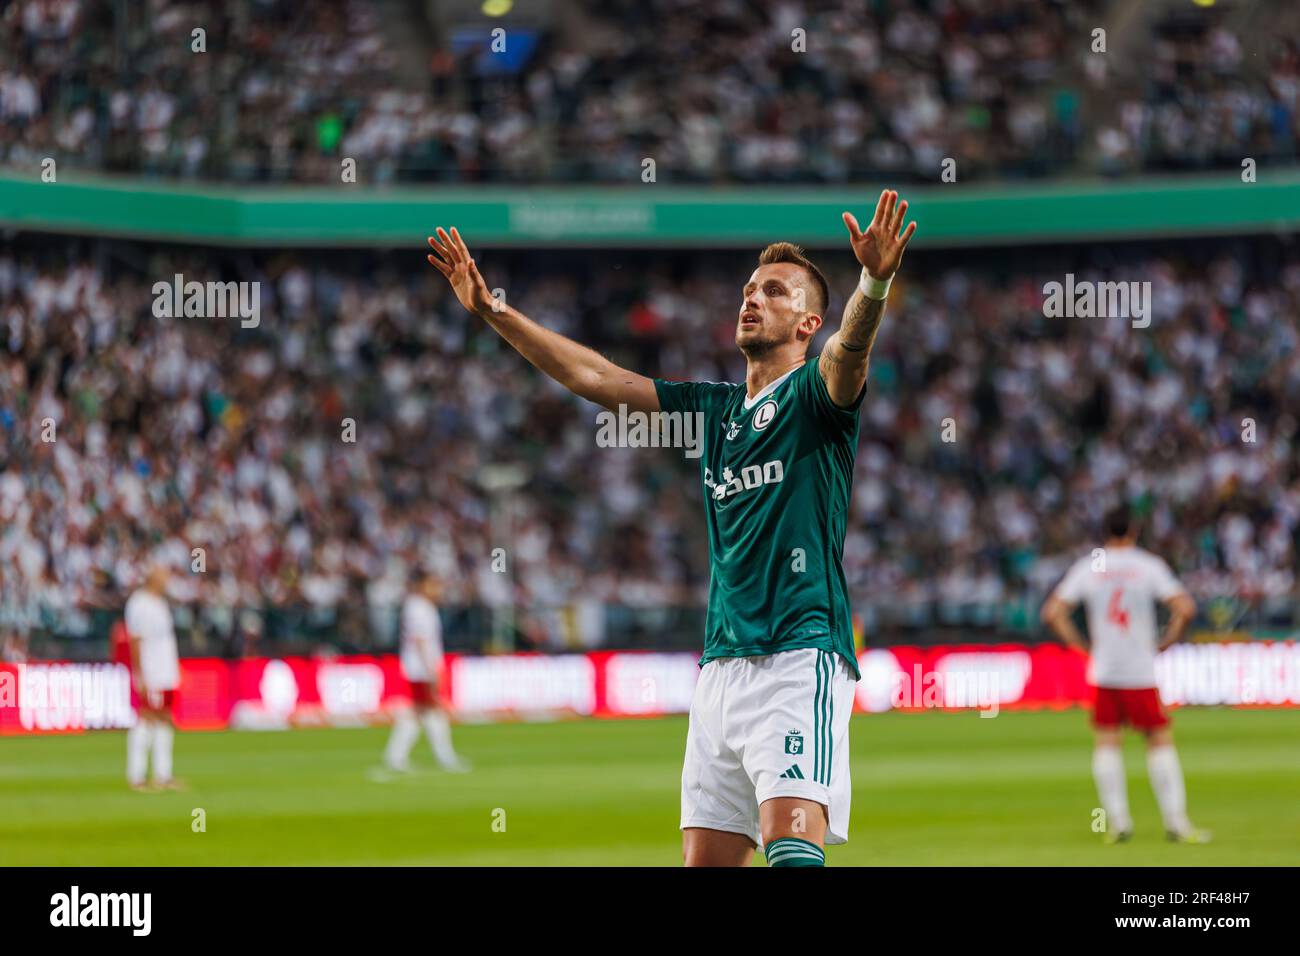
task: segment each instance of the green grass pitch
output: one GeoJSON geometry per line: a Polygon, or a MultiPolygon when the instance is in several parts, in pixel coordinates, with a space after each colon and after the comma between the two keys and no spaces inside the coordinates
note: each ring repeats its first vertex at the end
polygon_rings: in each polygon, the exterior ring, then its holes
{"type": "MultiPolygon", "coordinates": [[[[137,794],[123,785],[124,734],[0,738],[0,865],[679,865],[678,788],[686,720],[670,719],[463,726],[456,728],[457,747],[476,767],[466,776],[436,772],[422,739],[412,776],[380,783],[367,774],[378,765],[386,728],[177,734],[175,767],[191,789],[182,793],[137,794]],[[192,811],[205,810],[207,832],[192,832],[192,811]]],[[[987,720],[972,712],[857,716],[852,722],[853,813],[849,844],[828,850],[828,865],[1292,865],[1300,861],[1300,712],[1202,709],[1178,711],[1175,726],[1194,822],[1215,832],[1213,844],[1177,847],[1164,841],[1138,738],[1125,749],[1137,835],[1129,845],[1104,846],[1090,828],[1095,796],[1090,775],[1090,740],[1084,712],[1006,712],[987,720]]]]}

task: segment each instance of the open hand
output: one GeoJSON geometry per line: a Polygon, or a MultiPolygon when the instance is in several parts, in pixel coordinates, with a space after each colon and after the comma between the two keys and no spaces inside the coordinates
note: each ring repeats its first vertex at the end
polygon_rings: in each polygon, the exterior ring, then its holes
{"type": "Polygon", "coordinates": [[[850,241],[857,260],[875,279],[886,280],[891,278],[900,266],[903,253],[916,229],[915,221],[909,223],[905,231],[899,234],[908,205],[907,201],[898,202],[898,191],[884,190],[880,196],[873,219],[865,232],[860,229],[858,222],[852,213],[845,211],[842,216],[850,235],[850,241]]]}
{"type": "Polygon", "coordinates": [[[437,252],[427,256],[429,262],[447,278],[457,298],[466,309],[476,315],[482,316],[493,311],[495,301],[457,229],[453,227],[449,234],[441,227],[437,227],[435,236],[428,237],[428,244],[437,252]]]}

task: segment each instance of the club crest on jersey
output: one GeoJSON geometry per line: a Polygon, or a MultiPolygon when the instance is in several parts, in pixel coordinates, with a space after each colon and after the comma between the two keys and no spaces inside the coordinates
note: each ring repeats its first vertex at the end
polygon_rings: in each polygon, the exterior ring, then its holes
{"type": "Polygon", "coordinates": [[[759,406],[756,410],[753,417],[752,426],[755,430],[763,430],[769,425],[775,416],[778,406],[774,400],[768,400],[759,406]]]}
{"type": "Polygon", "coordinates": [[[797,731],[792,731],[785,736],[785,746],[784,751],[786,754],[799,755],[804,752],[804,738],[802,734],[797,731]]]}
{"type": "Polygon", "coordinates": [[[728,441],[732,440],[740,433],[740,425],[733,421],[723,425],[727,429],[725,437],[728,441]]]}

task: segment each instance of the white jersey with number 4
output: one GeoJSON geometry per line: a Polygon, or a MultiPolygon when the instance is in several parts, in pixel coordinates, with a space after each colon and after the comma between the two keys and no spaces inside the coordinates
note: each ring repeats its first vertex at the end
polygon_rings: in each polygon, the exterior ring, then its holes
{"type": "Polygon", "coordinates": [[[1100,688],[1144,688],[1156,686],[1155,669],[1158,641],[1157,602],[1167,601],[1185,590],[1164,560],[1138,547],[1105,548],[1104,566],[1099,557],[1084,557],[1074,564],[1054,592],[1054,596],[1069,604],[1084,603],[1091,646],[1090,681],[1100,688]]]}
{"type": "Polygon", "coordinates": [[[132,593],[125,606],[125,625],[132,638],[139,641],[139,662],[141,679],[145,689],[152,692],[174,690],[179,686],[179,666],[177,645],[171,612],[165,599],[145,589],[140,589],[132,593]]]}
{"type": "Polygon", "coordinates": [[[443,653],[441,625],[437,609],[431,601],[421,595],[411,594],[406,597],[402,606],[400,625],[400,661],[403,675],[408,681],[429,682],[437,679],[437,669],[441,667],[443,653]],[[428,663],[431,657],[434,667],[432,672],[428,663]]]}

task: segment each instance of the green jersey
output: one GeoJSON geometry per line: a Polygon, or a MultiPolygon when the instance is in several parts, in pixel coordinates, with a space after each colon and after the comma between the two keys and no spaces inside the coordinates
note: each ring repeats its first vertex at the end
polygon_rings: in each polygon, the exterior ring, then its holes
{"type": "Polygon", "coordinates": [[[863,391],[850,409],[834,405],[813,359],[773,382],[750,401],[744,384],[654,381],[662,412],[703,413],[701,461],[711,569],[703,664],[716,658],[753,656],[804,648],[817,648],[842,655],[858,676],[850,608],[842,560],[863,391]]]}

